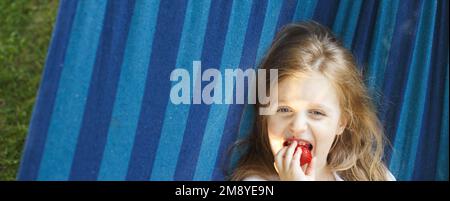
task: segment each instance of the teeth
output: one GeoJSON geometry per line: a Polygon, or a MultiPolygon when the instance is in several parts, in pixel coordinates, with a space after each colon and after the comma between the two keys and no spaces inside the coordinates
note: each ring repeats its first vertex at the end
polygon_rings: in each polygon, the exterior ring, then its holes
{"type": "Polygon", "coordinates": [[[313,149],[313,145],[305,141],[293,138],[291,138],[287,140],[283,143],[283,146],[287,146],[291,144],[293,141],[297,141],[299,147],[300,146],[305,146],[311,151],[313,149]]]}
{"type": "Polygon", "coordinates": [[[303,146],[305,146],[311,151],[313,147],[312,144],[302,141],[301,140],[298,144],[298,145],[303,146]]]}

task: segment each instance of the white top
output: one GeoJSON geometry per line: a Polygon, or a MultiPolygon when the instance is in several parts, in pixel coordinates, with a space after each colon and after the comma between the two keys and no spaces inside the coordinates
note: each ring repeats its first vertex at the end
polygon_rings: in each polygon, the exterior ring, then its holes
{"type": "MultiPolygon", "coordinates": [[[[261,177],[256,175],[252,175],[252,176],[247,177],[242,180],[245,181],[269,181],[262,178],[261,177]]],[[[388,180],[386,181],[396,181],[395,177],[393,175],[390,171],[387,171],[388,176],[388,180]]],[[[335,181],[344,181],[334,170],[333,174],[335,178],[335,181]]]]}

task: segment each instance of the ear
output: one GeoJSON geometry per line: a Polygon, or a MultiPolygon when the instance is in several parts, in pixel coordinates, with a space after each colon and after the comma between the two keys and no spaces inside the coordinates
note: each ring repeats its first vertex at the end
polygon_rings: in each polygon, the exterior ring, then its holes
{"type": "Polygon", "coordinates": [[[347,121],[348,122],[346,118],[341,118],[337,131],[337,133],[335,134],[339,135],[343,134],[344,131],[347,125],[347,121]]]}

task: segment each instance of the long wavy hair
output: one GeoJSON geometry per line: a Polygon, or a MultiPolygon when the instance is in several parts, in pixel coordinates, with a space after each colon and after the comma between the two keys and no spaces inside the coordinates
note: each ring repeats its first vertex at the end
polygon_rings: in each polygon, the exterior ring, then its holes
{"type": "MultiPolygon", "coordinates": [[[[289,77],[313,71],[319,72],[331,81],[337,92],[342,113],[341,118],[345,118],[347,122],[344,132],[336,137],[327,157],[327,165],[345,180],[387,180],[387,170],[383,160],[383,154],[384,146],[387,142],[384,136],[383,128],[377,116],[375,107],[364,84],[362,74],[357,68],[356,62],[353,56],[334,35],[329,29],[315,22],[310,21],[287,25],[277,34],[270,48],[261,62],[259,68],[264,69],[278,69],[278,81],[280,82],[289,77]]],[[[277,174],[273,165],[274,157],[270,147],[267,128],[267,117],[259,114],[259,108],[266,105],[254,104],[256,115],[252,130],[245,139],[237,141],[231,150],[239,150],[243,153],[234,169],[229,172],[227,179],[232,180],[241,180],[249,176],[258,176],[271,181],[277,174]]]]}

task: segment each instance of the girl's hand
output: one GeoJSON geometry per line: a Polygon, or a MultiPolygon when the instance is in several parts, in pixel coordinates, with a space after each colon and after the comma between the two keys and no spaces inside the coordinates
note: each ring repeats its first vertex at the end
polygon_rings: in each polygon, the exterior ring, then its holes
{"type": "Polygon", "coordinates": [[[277,153],[275,157],[275,161],[274,165],[279,175],[281,181],[315,181],[315,163],[316,159],[314,156],[309,164],[305,164],[302,168],[300,165],[300,158],[302,153],[302,149],[297,147],[297,142],[295,141],[289,145],[284,147],[277,153]],[[294,150],[297,149],[297,151],[294,150]]]}

